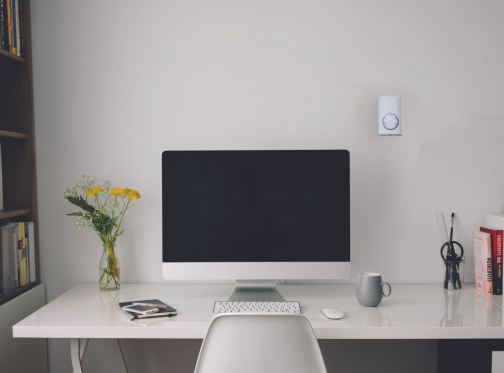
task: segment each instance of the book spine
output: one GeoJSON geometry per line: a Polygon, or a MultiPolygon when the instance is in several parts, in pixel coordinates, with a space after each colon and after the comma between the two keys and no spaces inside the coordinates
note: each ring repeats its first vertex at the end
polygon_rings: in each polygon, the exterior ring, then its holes
{"type": "Polygon", "coordinates": [[[503,257],[503,240],[504,230],[496,230],[496,243],[493,254],[494,276],[494,294],[499,295],[503,295],[503,267],[502,263],[503,257]]]}
{"type": "Polygon", "coordinates": [[[9,34],[8,21],[8,17],[7,4],[8,0],[4,0],[3,6],[3,10],[4,22],[2,26],[4,30],[4,50],[9,51],[9,34]]]}
{"type": "Polygon", "coordinates": [[[2,210],[4,209],[3,190],[3,179],[2,160],[2,147],[0,143],[0,209],[2,210]]]}
{"type": "Polygon", "coordinates": [[[19,282],[21,286],[25,285],[25,269],[23,253],[23,229],[22,227],[23,223],[18,223],[18,257],[20,270],[19,273],[20,277],[20,281],[19,282]]]}
{"type": "Polygon", "coordinates": [[[24,231],[25,238],[25,242],[26,262],[26,270],[27,276],[26,274],[27,279],[27,283],[33,282],[32,281],[32,279],[30,275],[30,266],[31,258],[29,249],[30,241],[29,243],[28,230],[28,223],[25,223],[25,233],[24,231]]]}
{"type": "Polygon", "coordinates": [[[5,238],[3,236],[3,230],[1,226],[0,229],[0,279],[0,295],[5,294],[4,290],[6,286],[5,285],[5,273],[6,275],[5,265],[6,261],[4,257],[3,242],[5,238]]]}
{"type": "Polygon", "coordinates": [[[4,232],[3,236],[7,237],[6,238],[5,243],[5,250],[7,253],[6,257],[8,257],[8,263],[7,267],[8,275],[6,276],[8,283],[7,287],[6,292],[9,292],[15,290],[15,258],[12,251],[13,244],[12,223],[4,227],[4,232]]]}
{"type": "Polygon", "coordinates": [[[15,0],[10,0],[10,9],[11,15],[10,13],[11,21],[10,20],[11,28],[11,48],[12,46],[11,52],[16,55],[16,50],[15,31],[15,0]]]}
{"type": "Polygon", "coordinates": [[[473,232],[473,249],[474,259],[475,281],[475,289],[486,294],[493,294],[493,285],[491,242],[491,235],[487,233],[473,232]]]}
{"type": "Polygon", "coordinates": [[[6,0],[7,2],[7,17],[8,31],[9,47],[8,51],[12,53],[12,35],[11,16],[11,0],[6,0]]]}
{"type": "Polygon", "coordinates": [[[11,234],[12,232],[12,237],[13,239],[12,244],[14,260],[14,270],[15,288],[19,287],[19,271],[18,250],[17,229],[17,227],[18,226],[14,225],[11,234]]]}
{"type": "Polygon", "coordinates": [[[4,40],[5,40],[4,31],[4,25],[5,21],[4,16],[4,10],[3,12],[4,6],[4,0],[0,0],[0,47],[1,49],[5,49],[4,40]]]}
{"type": "Polygon", "coordinates": [[[20,223],[21,225],[21,243],[22,251],[23,279],[23,283],[25,286],[28,282],[27,259],[26,244],[25,231],[25,227],[24,223],[20,223]]]}
{"type": "Polygon", "coordinates": [[[19,17],[20,13],[19,8],[19,0],[15,0],[15,5],[16,25],[16,51],[18,56],[20,56],[21,55],[20,50],[20,28],[19,17]]]}
{"type": "Polygon", "coordinates": [[[30,265],[30,281],[35,283],[36,279],[35,254],[34,228],[34,224],[35,223],[31,222],[26,224],[28,224],[28,245],[29,249],[30,265]]]}
{"type": "Polygon", "coordinates": [[[492,274],[493,286],[493,295],[502,295],[502,252],[503,230],[492,227],[480,227],[480,231],[491,235],[492,258],[493,276],[492,274]]]}
{"type": "Polygon", "coordinates": [[[4,294],[8,293],[7,292],[8,284],[8,265],[9,261],[8,256],[9,252],[8,248],[6,244],[6,240],[7,238],[5,232],[5,226],[1,226],[0,229],[2,238],[0,244],[1,242],[1,246],[2,266],[2,288],[0,288],[0,292],[4,294]]]}
{"type": "MultiPolygon", "coordinates": [[[[28,270],[27,272],[28,264],[28,260],[27,255],[26,246],[23,246],[22,251],[23,260],[23,264],[24,278],[23,278],[25,286],[27,283],[28,285],[28,270]]],[[[24,238],[23,236],[23,241],[25,241],[24,238]]]]}
{"type": "Polygon", "coordinates": [[[23,266],[22,251],[21,242],[18,236],[16,240],[17,248],[18,270],[18,286],[22,286],[24,285],[23,280],[23,266]]]}
{"type": "Polygon", "coordinates": [[[20,28],[20,56],[24,58],[25,56],[25,46],[24,27],[24,22],[25,24],[24,17],[24,0],[19,0],[19,8],[20,28]]]}
{"type": "Polygon", "coordinates": [[[12,53],[17,55],[17,42],[16,37],[17,33],[16,16],[16,2],[15,0],[11,0],[11,12],[12,42],[12,53]]]}
{"type": "Polygon", "coordinates": [[[11,278],[10,265],[11,261],[10,259],[12,256],[11,249],[8,244],[9,242],[9,225],[0,227],[2,237],[1,244],[3,266],[2,271],[2,276],[3,288],[0,290],[5,294],[11,291],[11,278]]]}

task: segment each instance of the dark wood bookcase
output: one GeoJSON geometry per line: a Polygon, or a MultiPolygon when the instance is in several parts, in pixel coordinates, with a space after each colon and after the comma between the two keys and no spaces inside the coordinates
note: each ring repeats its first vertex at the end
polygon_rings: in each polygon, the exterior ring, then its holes
{"type": "Polygon", "coordinates": [[[34,129],[34,119],[32,69],[30,14],[30,0],[24,0],[24,19],[25,57],[23,58],[0,49],[0,137],[2,161],[3,190],[4,210],[0,210],[0,226],[10,222],[25,221],[34,221],[35,241],[35,251],[36,281],[20,287],[9,293],[0,296],[0,305],[36,286],[40,283],[37,200],[35,152],[34,129]]]}

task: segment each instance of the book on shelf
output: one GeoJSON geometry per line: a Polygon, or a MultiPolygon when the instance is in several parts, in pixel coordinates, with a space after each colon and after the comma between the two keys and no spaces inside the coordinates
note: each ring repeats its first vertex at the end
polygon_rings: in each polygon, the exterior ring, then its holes
{"type": "Polygon", "coordinates": [[[25,56],[25,45],[24,24],[25,23],[24,16],[24,0],[19,0],[19,14],[20,34],[20,56],[24,58],[25,56]]]}
{"type": "Polygon", "coordinates": [[[27,240],[26,223],[22,222],[17,224],[17,228],[18,238],[17,236],[18,244],[18,255],[19,263],[20,271],[19,269],[20,283],[21,286],[27,285],[30,281],[29,274],[29,258],[27,248],[27,240]]]}
{"type": "Polygon", "coordinates": [[[475,289],[486,294],[493,294],[492,258],[491,247],[491,236],[489,233],[479,232],[472,232],[474,260],[475,280],[475,289]]]}
{"type": "Polygon", "coordinates": [[[3,0],[1,12],[2,12],[2,17],[3,21],[1,26],[3,30],[3,40],[2,49],[7,50],[9,45],[8,42],[8,30],[7,9],[7,0],[3,0]]]}
{"type": "Polygon", "coordinates": [[[14,246],[13,225],[11,224],[0,227],[0,232],[1,238],[0,242],[2,251],[1,255],[2,261],[2,266],[0,267],[2,280],[2,286],[0,289],[0,291],[4,294],[8,293],[12,291],[16,288],[15,279],[15,260],[14,253],[12,249],[14,246]]]}
{"type": "Polygon", "coordinates": [[[22,240],[23,234],[23,223],[18,223],[17,228],[17,238],[16,236],[17,242],[17,252],[19,267],[19,271],[18,275],[19,279],[19,285],[22,286],[26,284],[25,279],[25,270],[23,252],[23,244],[22,240]]]}
{"type": "Polygon", "coordinates": [[[16,54],[16,42],[15,37],[16,33],[15,16],[15,0],[10,0],[10,9],[11,15],[10,13],[11,22],[10,20],[11,32],[11,43],[12,41],[11,48],[11,53],[16,54]]]}
{"type": "Polygon", "coordinates": [[[11,0],[6,0],[6,5],[7,3],[6,10],[7,17],[8,35],[8,44],[9,48],[7,49],[11,54],[12,52],[12,34],[11,15],[11,0]]]}
{"type": "Polygon", "coordinates": [[[0,248],[1,252],[0,259],[0,293],[5,294],[13,290],[18,287],[23,286],[36,281],[34,226],[32,222],[10,223],[0,227],[0,248]]]}
{"type": "Polygon", "coordinates": [[[35,282],[36,280],[36,275],[35,256],[35,252],[34,229],[34,223],[32,222],[28,222],[26,223],[27,227],[27,239],[29,263],[29,274],[30,282],[35,282]]]}
{"type": "Polygon", "coordinates": [[[481,232],[489,233],[491,236],[492,260],[493,276],[492,274],[493,286],[493,295],[503,295],[502,266],[502,256],[503,234],[503,229],[487,226],[489,227],[480,227],[481,232]]]}
{"type": "Polygon", "coordinates": [[[19,1],[21,0],[15,0],[15,14],[16,34],[16,53],[19,57],[21,55],[20,50],[20,32],[19,13],[19,1]]]}
{"type": "Polygon", "coordinates": [[[4,0],[0,0],[0,49],[5,49],[5,45],[4,42],[5,38],[4,33],[4,22],[5,24],[4,15],[4,10],[3,12],[4,4],[4,0]]]}
{"type": "Polygon", "coordinates": [[[20,286],[19,277],[19,266],[18,245],[18,229],[17,224],[13,224],[12,232],[13,240],[13,246],[12,248],[14,257],[15,265],[14,271],[15,285],[16,288],[20,286]]]}
{"type": "Polygon", "coordinates": [[[0,47],[5,50],[15,55],[23,57],[25,54],[24,49],[25,45],[24,24],[25,26],[24,0],[0,0],[0,47]]]}
{"type": "Polygon", "coordinates": [[[1,143],[0,146],[0,210],[2,210],[4,209],[3,198],[3,182],[2,173],[3,175],[2,166],[2,152],[1,143]]]}
{"type": "MultiPolygon", "coordinates": [[[[495,293],[496,289],[494,285],[494,294],[501,295],[503,294],[504,288],[503,278],[504,276],[503,260],[504,238],[503,236],[499,237],[497,234],[497,241],[494,246],[492,251],[494,267],[494,275],[496,284],[499,284],[499,289],[497,289],[501,291],[495,293]],[[498,240],[500,237],[500,243],[498,240]]],[[[499,230],[504,230],[504,215],[502,214],[494,215],[496,214],[486,214],[486,222],[485,227],[493,228],[499,230]]]]}
{"type": "Polygon", "coordinates": [[[12,53],[16,55],[17,55],[17,42],[16,38],[17,34],[16,13],[16,0],[11,0],[11,22],[12,42],[12,53]]]}

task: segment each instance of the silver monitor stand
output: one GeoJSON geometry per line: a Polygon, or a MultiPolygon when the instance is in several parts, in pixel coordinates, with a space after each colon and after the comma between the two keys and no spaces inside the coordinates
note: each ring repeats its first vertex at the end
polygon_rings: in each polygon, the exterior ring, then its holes
{"type": "Polygon", "coordinates": [[[276,280],[236,280],[235,289],[229,300],[232,302],[283,302],[284,299],[277,290],[276,280]]]}

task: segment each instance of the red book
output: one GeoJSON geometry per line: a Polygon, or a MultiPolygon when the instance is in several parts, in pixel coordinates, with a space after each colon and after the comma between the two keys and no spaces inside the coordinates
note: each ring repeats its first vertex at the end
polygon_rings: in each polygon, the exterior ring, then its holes
{"type": "Polygon", "coordinates": [[[492,227],[480,227],[481,232],[489,233],[491,236],[492,256],[493,272],[493,294],[498,295],[502,295],[503,293],[503,252],[502,254],[503,246],[503,229],[500,229],[492,227]]]}

